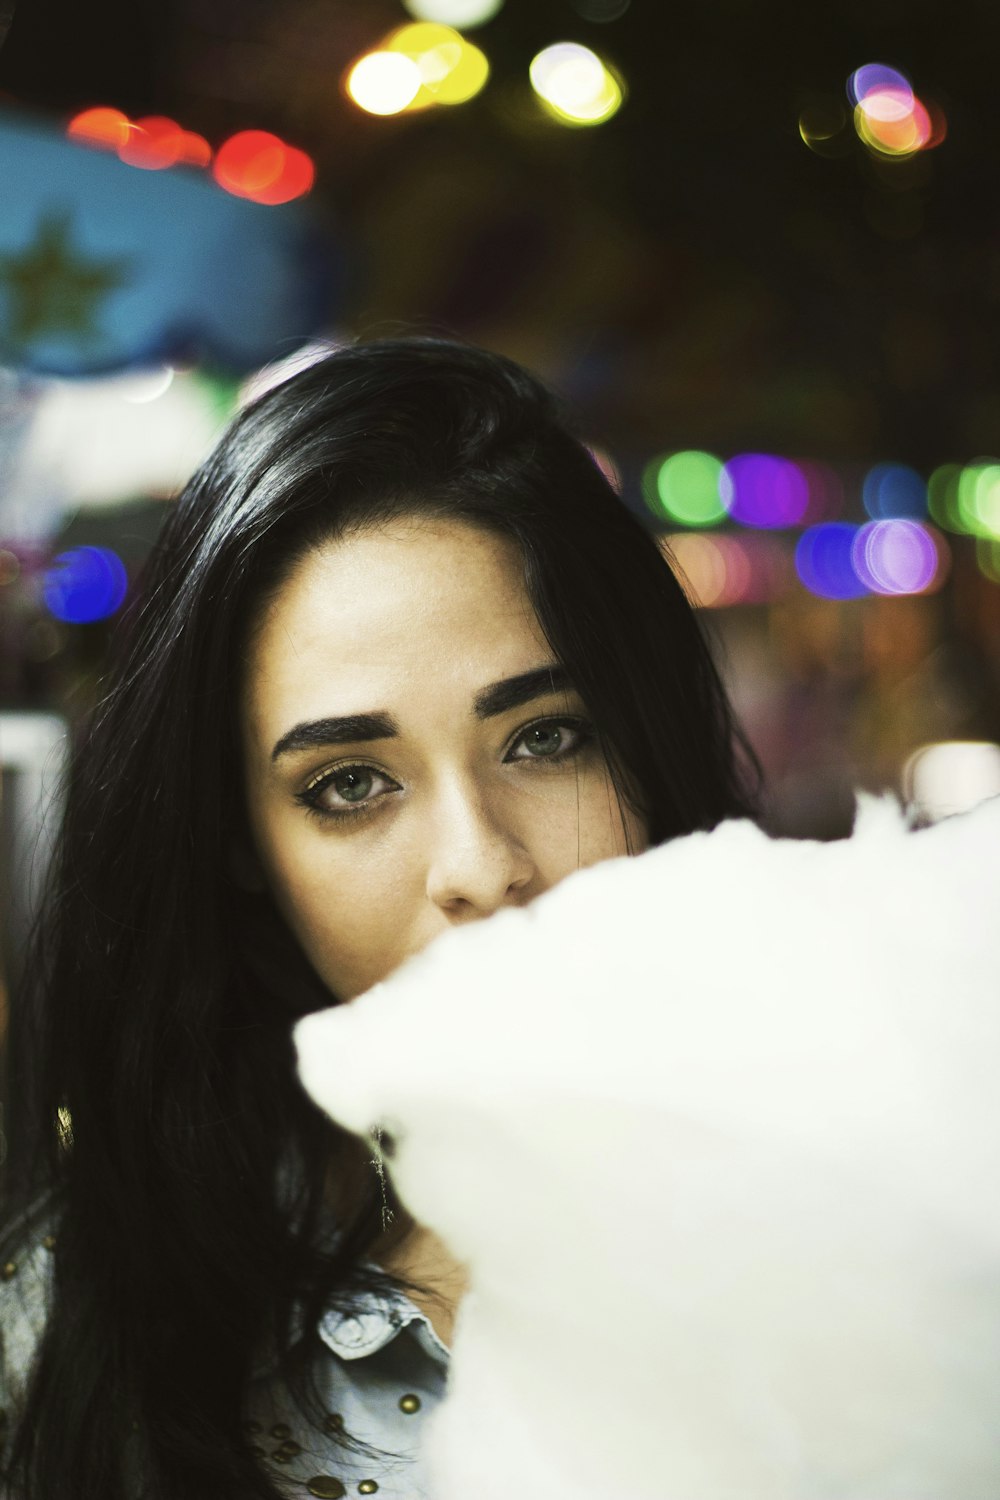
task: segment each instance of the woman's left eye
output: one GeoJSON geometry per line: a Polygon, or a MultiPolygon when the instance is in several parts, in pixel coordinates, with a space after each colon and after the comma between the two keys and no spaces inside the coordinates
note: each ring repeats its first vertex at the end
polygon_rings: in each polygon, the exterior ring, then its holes
{"type": "Polygon", "coordinates": [[[518,756],[513,759],[562,759],[579,751],[592,736],[592,728],[586,721],[577,719],[561,720],[550,719],[536,723],[521,731],[515,745],[525,742],[532,752],[529,756],[518,756]],[[563,731],[569,728],[571,736],[569,746],[564,744],[565,735],[563,731]]]}

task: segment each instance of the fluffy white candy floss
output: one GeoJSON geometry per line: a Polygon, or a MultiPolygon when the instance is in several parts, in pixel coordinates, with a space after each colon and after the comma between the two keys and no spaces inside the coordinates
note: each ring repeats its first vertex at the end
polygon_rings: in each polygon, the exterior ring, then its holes
{"type": "Polygon", "coordinates": [[[930,1500],[996,1500],[1000,1482],[1000,798],[927,829],[909,832],[896,801],[859,796],[854,836],[831,844],[770,839],[742,820],[574,873],[530,905],[448,932],[355,1002],[304,1018],[295,1032],[304,1087],[337,1121],[364,1136],[378,1122],[396,1139],[390,1169],[400,1198],[470,1269],[470,1289],[458,1308],[447,1397],[428,1422],[425,1453],[442,1500],[930,1500]]]}

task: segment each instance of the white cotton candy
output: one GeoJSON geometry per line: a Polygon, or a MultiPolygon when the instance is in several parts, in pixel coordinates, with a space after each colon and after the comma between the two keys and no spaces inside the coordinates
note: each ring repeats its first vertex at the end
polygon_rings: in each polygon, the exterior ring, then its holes
{"type": "Polygon", "coordinates": [[[360,1134],[378,1121],[397,1139],[390,1169],[400,1198],[471,1271],[454,1334],[449,1393],[426,1429],[434,1500],[857,1500],[998,1500],[1000,1469],[1000,797],[929,829],[910,833],[895,801],[860,797],[854,836],[832,844],[769,839],[745,821],[576,872],[530,905],[448,933],[354,1003],[306,1018],[296,1029],[302,1080],[323,1109],[360,1134]]]}

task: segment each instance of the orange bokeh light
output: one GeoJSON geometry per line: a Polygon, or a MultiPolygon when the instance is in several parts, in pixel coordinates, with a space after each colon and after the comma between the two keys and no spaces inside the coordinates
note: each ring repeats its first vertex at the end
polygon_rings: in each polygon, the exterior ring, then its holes
{"type": "Polygon", "coordinates": [[[165,169],[176,164],[180,158],[183,147],[184,130],[176,121],[164,116],[146,116],[133,121],[128,139],[119,149],[118,155],[127,164],[151,170],[165,169]]]}
{"type": "Polygon", "coordinates": [[[208,167],[212,159],[212,150],[208,141],[202,136],[194,132],[185,130],[182,134],[181,149],[178,159],[178,163],[199,167],[208,167]]]}
{"type": "Polygon", "coordinates": [[[231,136],[217,151],[212,169],[216,181],[228,192],[263,204],[274,205],[284,203],[307,193],[313,185],[315,173],[313,162],[306,152],[290,146],[274,135],[264,131],[246,130],[231,136]]]}
{"type": "Polygon", "coordinates": [[[869,147],[888,156],[909,156],[920,150],[931,149],[940,144],[948,130],[942,110],[932,102],[927,106],[908,89],[887,86],[870,89],[858,102],[855,112],[855,123],[858,134],[869,147]]]}
{"type": "Polygon", "coordinates": [[[72,118],[65,129],[67,137],[89,146],[117,151],[127,142],[132,130],[131,122],[122,111],[109,107],[96,107],[82,111],[72,118]]]}

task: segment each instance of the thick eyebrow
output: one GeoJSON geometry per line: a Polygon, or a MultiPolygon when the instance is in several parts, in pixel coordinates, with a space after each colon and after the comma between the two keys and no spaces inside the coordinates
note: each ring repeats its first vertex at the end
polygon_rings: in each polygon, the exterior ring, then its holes
{"type": "MultiPolygon", "coordinates": [[[[400,732],[397,721],[386,710],[375,711],[303,722],[295,726],[278,740],[271,753],[272,764],[284,755],[307,749],[343,743],[350,743],[398,737],[400,732]]],[[[482,721],[500,715],[540,697],[561,691],[572,691],[574,686],[567,669],[557,662],[487,685],[476,694],[473,705],[475,716],[482,721]]]]}

